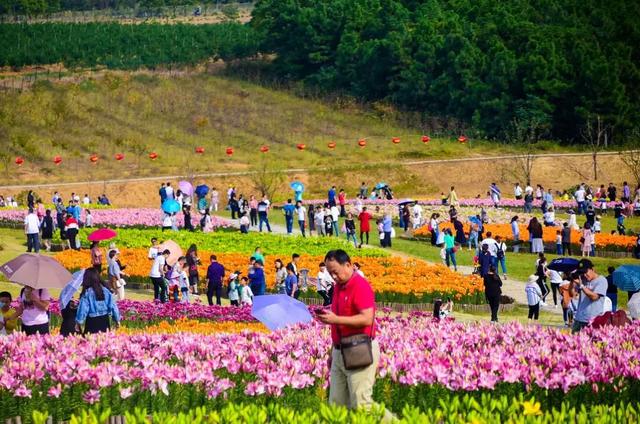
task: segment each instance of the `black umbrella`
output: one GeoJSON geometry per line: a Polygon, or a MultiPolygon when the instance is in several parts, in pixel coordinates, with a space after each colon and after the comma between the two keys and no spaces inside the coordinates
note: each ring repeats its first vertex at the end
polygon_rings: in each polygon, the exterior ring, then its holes
{"type": "Polygon", "coordinates": [[[560,257],[562,258],[557,258],[551,261],[547,268],[560,272],[564,272],[566,273],[574,271],[578,268],[579,260],[573,258],[565,257],[560,257]]]}

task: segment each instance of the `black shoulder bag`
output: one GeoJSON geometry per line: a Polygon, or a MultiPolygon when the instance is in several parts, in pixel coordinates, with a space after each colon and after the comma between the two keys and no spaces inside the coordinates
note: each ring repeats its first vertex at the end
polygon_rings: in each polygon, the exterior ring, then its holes
{"type": "MultiPolygon", "coordinates": [[[[341,337],[339,326],[337,323],[336,328],[340,342],[340,350],[342,355],[344,366],[346,370],[357,370],[373,364],[372,341],[371,337],[365,334],[358,334],[345,337],[341,337]]],[[[336,302],[336,309],[337,315],[339,315],[338,304],[336,302]]],[[[373,322],[371,327],[373,331],[373,322]]]]}

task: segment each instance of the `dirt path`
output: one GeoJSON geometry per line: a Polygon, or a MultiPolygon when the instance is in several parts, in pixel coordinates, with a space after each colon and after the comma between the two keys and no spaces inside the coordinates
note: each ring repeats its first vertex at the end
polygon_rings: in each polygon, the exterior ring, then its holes
{"type": "MultiPolygon", "coordinates": [[[[454,159],[441,159],[410,161],[400,161],[386,162],[385,165],[395,165],[408,167],[422,165],[435,165],[450,164],[470,162],[491,162],[515,159],[520,155],[501,155],[497,156],[469,157],[454,159]]],[[[88,185],[97,183],[89,180],[72,182],[39,184],[28,184],[6,185],[0,186],[0,189],[16,190],[46,188],[58,188],[88,185]]],[[[138,182],[152,182],[178,180],[186,177],[183,175],[165,175],[160,176],[118,179],[100,180],[99,184],[124,184],[138,182]]],[[[258,171],[237,171],[235,172],[224,172],[204,173],[193,175],[192,178],[221,178],[253,175],[258,171]]],[[[582,157],[590,157],[592,153],[557,153],[553,154],[544,154],[534,155],[534,158],[559,158],[582,157]]],[[[283,170],[273,171],[288,174],[296,174],[331,170],[327,167],[315,167],[311,168],[288,168],[283,170]]],[[[633,151],[615,152],[604,152],[599,154],[599,156],[616,156],[622,153],[638,152],[638,149],[633,151]]]]}

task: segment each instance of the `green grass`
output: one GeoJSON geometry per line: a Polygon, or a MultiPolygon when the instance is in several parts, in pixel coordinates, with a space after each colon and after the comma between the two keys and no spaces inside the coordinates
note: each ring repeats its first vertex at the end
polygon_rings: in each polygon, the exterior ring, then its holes
{"type": "MultiPolygon", "coordinates": [[[[3,138],[8,141],[0,156],[0,163],[6,170],[0,176],[0,183],[53,182],[81,179],[98,181],[104,179],[164,175],[184,175],[220,171],[241,171],[250,168],[250,164],[266,160],[270,168],[299,167],[312,168],[327,167],[336,180],[349,182],[344,188],[355,189],[358,183],[347,178],[354,169],[382,168],[394,172],[405,172],[393,166],[393,161],[505,154],[516,151],[514,147],[475,139],[463,147],[453,138],[434,138],[427,146],[420,141],[423,130],[400,124],[397,113],[388,114],[358,106],[351,102],[331,104],[297,97],[287,92],[269,89],[255,84],[206,75],[171,76],[113,72],[105,76],[74,83],[40,83],[32,90],[5,93],[0,99],[0,125],[5,131],[3,138]],[[13,162],[17,155],[23,156],[27,162],[19,169],[13,162]],[[101,157],[96,165],[90,164],[89,157],[94,152],[101,157]],[[52,161],[55,154],[63,157],[62,165],[56,167],[52,161]],[[367,148],[357,148],[358,138],[367,138],[367,148]],[[196,155],[193,150],[198,146],[205,147],[205,155],[196,155]],[[114,160],[115,153],[125,153],[122,163],[114,160]],[[154,162],[147,157],[152,150],[160,156],[154,162]],[[401,138],[401,144],[393,145],[390,140],[394,135],[401,138]],[[327,149],[327,143],[332,140],[338,144],[334,150],[327,149]],[[307,149],[302,152],[296,149],[296,143],[304,143],[307,149]],[[269,145],[270,151],[264,154],[259,151],[261,145],[269,145]],[[232,157],[227,156],[224,151],[230,146],[235,149],[232,157]]],[[[552,143],[545,143],[543,151],[568,150],[552,143]]],[[[405,174],[406,185],[416,187],[418,183],[405,174]]]]}

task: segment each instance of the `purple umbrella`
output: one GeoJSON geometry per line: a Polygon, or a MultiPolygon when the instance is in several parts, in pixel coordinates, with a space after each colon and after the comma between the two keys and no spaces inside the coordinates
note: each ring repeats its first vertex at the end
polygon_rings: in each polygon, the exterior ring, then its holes
{"type": "Polygon", "coordinates": [[[193,188],[192,184],[187,181],[180,181],[178,185],[179,185],[179,189],[186,195],[191,196],[193,193],[193,188]]]}
{"type": "Polygon", "coordinates": [[[272,331],[296,324],[309,322],[313,319],[306,305],[303,303],[289,296],[282,294],[272,295],[255,296],[252,308],[252,315],[272,331]]]}
{"type": "Polygon", "coordinates": [[[72,275],[58,262],[52,257],[36,254],[31,254],[25,253],[0,266],[0,271],[9,281],[36,289],[47,288],[64,288],[68,282],[72,279],[72,275]]]}

